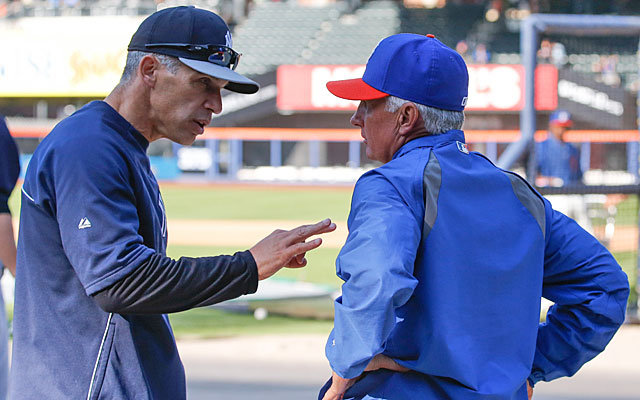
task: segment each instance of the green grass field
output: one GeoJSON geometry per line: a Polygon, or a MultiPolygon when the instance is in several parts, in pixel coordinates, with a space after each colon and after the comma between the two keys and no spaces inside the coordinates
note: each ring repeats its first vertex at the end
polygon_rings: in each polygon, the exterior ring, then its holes
{"type": "Polygon", "coordinates": [[[310,333],[329,334],[333,326],[333,321],[294,318],[272,315],[263,320],[256,320],[252,314],[233,313],[211,308],[200,308],[178,313],[169,316],[175,335],[181,338],[209,338],[242,335],[271,334],[293,334],[310,333]]]}
{"type": "MultiPolygon", "coordinates": [[[[183,219],[291,220],[306,220],[313,221],[328,218],[337,221],[346,221],[350,206],[352,187],[342,186],[334,188],[318,187],[262,186],[251,187],[244,185],[204,186],[192,185],[160,184],[168,218],[183,219]]],[[[18,216],[20,205],[20,188],[18,187],[12,194],[9,205],[14,214],[18,216]]]]}
{"type": "Polygon", "coordinates": [[[306,220],[313,221],[328,218],[337,221],[346,221],[350,205],[352,187],[320,188],[307,187],[295,188],[275,185],[271,187],[224,186],[220,188],[167,185],[161,187],[167,213],[170,218],[185,219],[227,219],[250,220],[306,220]]]}
{"type": "MultiPolygon", "coordinates": [[[[308,265],[301,269],[283,269],[276,274],[272,279],[298,280],[331,286],[337,289],[343,282],[336,276],[335,269],[335,262],[339,249],[321,247],[307,254],[308,265]]],[[[203,256],[210,256],[224,254],[232,254],[237,251],[248,250],[239,248],[206,246],[177,246],[169,245],[167,251],[167,255],[173,258],[178,258],[181,256],[196,257],[203,256]]]]}
{"type": "MultiPolygon", "coordinates": [[[[351,187],[324,188],[275,186],[271,187],[261,186],[252,187],[247,185],[203,186],[170,184],[161,186],[168,218],[191,219],[285,220],[320,220],[328,217],[339,222],[346,221],[350,205],[351,187]]],[[[198,309],[171,315],[177,336],[205,336],[209,337],[256,333],[290,332],[328,332],[331,326],[329,322],[271,316],[264,321],[258,321],[248,314],[231,314],[217,309],[198,309]]],[[[309,263],[306,268],[297,270],[283,269],[275,275],[273,279],[301,280],[337,288],[343,282],[335,276],[335,259],[340,249],[321,248],[307,254],[309,263]]],[[[174,258],[182,256],[207,256],[233,253],[247,248],[173,245],[169,244],[168,255],[174,258]]],[[[617,224],[634,225],[637,220],[637,198],[631,197],[618,205],[617,224]]],[[[614,254],[630,278],[635,292],[637,252],[623,252],[614,254]]],[[[9,204],[16,215],[19,211],[19,190],[15,190],[9,204]]],[[[637,298],[632,293],[632,302],[637,298]]]]}

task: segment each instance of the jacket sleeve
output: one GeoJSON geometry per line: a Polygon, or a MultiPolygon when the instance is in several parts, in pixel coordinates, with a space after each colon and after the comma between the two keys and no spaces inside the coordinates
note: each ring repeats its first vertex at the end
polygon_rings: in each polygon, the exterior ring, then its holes
{"type": "Polygon", "coordinates": [[[258,278],[255,260],[249,251],[238,252],[232,256],[226,255],[194,258],[184,257],[176,260],[157,254],[153,255],[130,274],[109,287],[91,296],[104,311],[126,314],[171,313],[214,304],[246,294],[255,292],[258,284],[258,278]]]}
{"type": "Polygon", "coordinates": [[[396,309],[407,302],[417,285],[417,280],[413,275],[414,263],[421,236],[421,227],[411,210],[390,182],[374,172],[364,175],[354,188],[349,224],[349,236],[336,261],[338,275],[345,281],[342,287],[342,297],[335,301],[334,329],[330,335],[326,347],[326,355],[333,370],[343,378],[353,378],[360,375],[373,357],[381,352],[396,323],[396,309]]]}
{"type": "Polygon", "coordinates": [[[565,376],[572,376],[584,364],[602,352],[624,320],[629,289],[628,278],[609,251],[574,221],[562,214],[552,209],[550,203],[545,200],[547,228],[543,285],[543,296],[556,304],[550,308],[545,322],[540,325],[537,340],[536,351],[531,374],[529,378],[530,382],[548,381],[565,376]]]}

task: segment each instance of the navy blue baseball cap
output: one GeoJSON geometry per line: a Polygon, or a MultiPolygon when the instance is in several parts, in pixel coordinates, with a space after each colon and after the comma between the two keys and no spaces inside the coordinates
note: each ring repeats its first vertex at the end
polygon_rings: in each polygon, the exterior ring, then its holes
{"type": "Polygon", "coordinates": [[[420,35],[403,33],[390,36],[382,40],[374,50],[368,61],[362,78],[328,82],[327,87],[330,92],[338,97],[353,100],[369,100],[386,97],[390,95],[424,105],[441,109],[455,111],[463,111],[467,101],[468,91],[468,72],[465,62],[456,51],[446,46],[432,35],[420,35]]]}
{"type": "Polygon", "coordinates": [[[128,47],[128,51],[140,51],[161,54],[176,57],[184,64],[197,71],[215,78],[230,81],[224,88],[236,92],[250,94],[258,91],[259,85],[254,81],[235,72],[235,68],[238,64],[241,54],[232,49],[232,37],[228,26],[221,17],[210,11],[189,6],[180,6],[163,9],[152,14],[143,21],[133,36],[128,47]]]}
{"type": "Polygon", "coordinates": [[[571,115],[569,112],[562,110],[557,110],[550,115],[549,124],[564,127],[572,127],[572,122],[571,115]]]}

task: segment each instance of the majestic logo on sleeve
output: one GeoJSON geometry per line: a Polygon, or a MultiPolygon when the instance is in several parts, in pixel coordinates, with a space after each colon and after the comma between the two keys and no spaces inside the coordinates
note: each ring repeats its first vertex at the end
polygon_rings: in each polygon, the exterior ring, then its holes
{"type": "Polygon", "coordinates": [[[92,226],[91,222],[89,221],[87,217],[85,217],[81,219],[78,225],[78,229],[83,230],[81,229],[91,228],[92,226]]]}

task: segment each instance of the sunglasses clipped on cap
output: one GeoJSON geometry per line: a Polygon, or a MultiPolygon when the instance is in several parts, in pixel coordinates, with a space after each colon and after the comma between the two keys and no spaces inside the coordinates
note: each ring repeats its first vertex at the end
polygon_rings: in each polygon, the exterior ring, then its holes
{"type": "Polygon", "coordinates": [[[182,50],[187,52],[196,57],[187,57],[209,62],[235,70],[238,64],[242,54],[235,51],[229,47],[221,45],[209,44],[199,44],[163,43],[153,43],[151,44],[146,44],[145,47],[150,48],[170,48],[182,50]]]}

